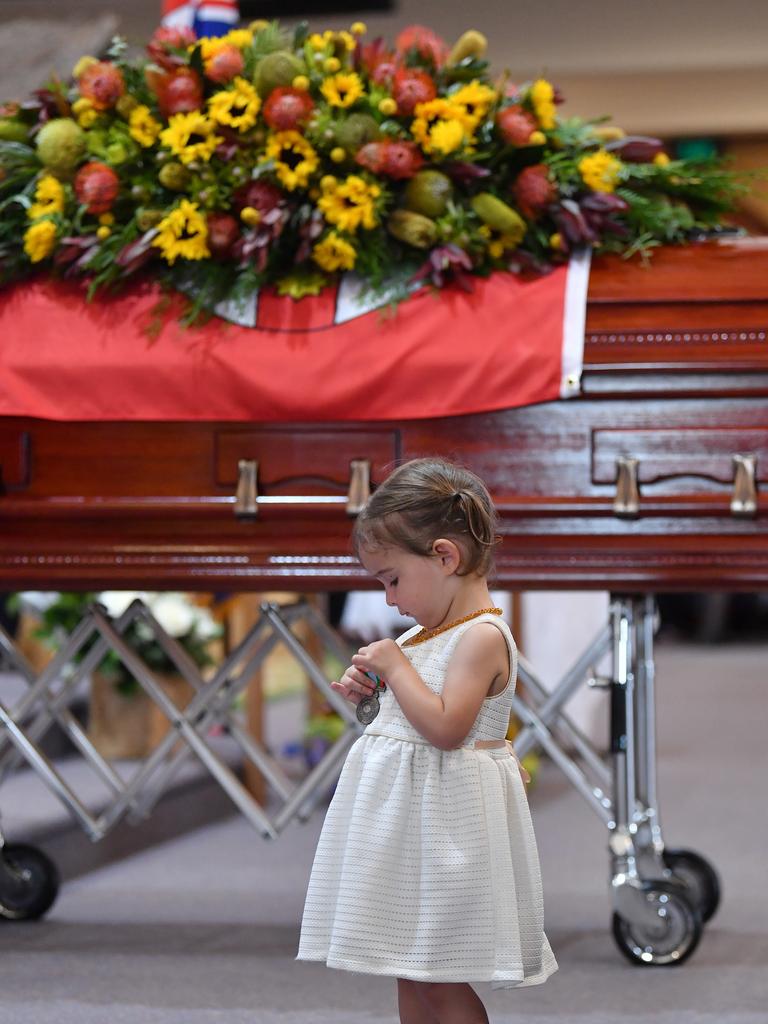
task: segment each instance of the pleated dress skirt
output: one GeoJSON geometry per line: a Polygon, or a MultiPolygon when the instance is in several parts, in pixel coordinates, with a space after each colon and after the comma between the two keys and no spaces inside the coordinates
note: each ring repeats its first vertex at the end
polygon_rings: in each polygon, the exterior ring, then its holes
{"type": "Polygon", "coordinates": [[[494,989],[542,984],[558,967],[543,928],[543,901],[538,855],[524,786],[516,760],[504,750],[440,750],[430,745],[370,734],[361,736],[350,750],[332,800],[318,844],[307,893],[297,960],[319,960],[334,968],[434,982],[490,982],[494,989]]]}

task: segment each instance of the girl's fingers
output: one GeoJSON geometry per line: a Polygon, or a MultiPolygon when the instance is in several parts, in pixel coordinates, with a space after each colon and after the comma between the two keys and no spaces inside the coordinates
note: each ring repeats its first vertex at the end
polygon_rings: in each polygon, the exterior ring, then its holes
{"type": "Polygon", "coordinates": [[[362,695],[356,692],[342,682],[331,681],[331,686],[334,690],[338,690],[344,698],[356,705],[360,700],[362,695]]]}
{"type": "Polygon", "coordinates": [[[355,668],[348,668],[343,677],[347,685],[356,692],[362,695],[368,695],[374,691],[376,685],[369,677],[359,670],[355,668]]]}

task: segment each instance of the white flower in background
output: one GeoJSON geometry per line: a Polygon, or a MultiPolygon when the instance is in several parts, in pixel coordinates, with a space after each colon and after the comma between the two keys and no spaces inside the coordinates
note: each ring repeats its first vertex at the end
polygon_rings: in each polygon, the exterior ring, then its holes
{"type": "Polygon", "coordinates": [[[142,592],[123,591],[106,591],[98,594],[97,601],[105,607],[108,615],[112,618],[119,618],[132,602],[136,599],[142,599],[147,596],[142,592]]]}
{"type": "Polygon", "coordinates": [[[145,601],[151,613],[170,636],[177,638],[185,636],[191,632],[196,622],[195,608],[183,594],[175,592],[151,594],[145,595],[145,601]]]}

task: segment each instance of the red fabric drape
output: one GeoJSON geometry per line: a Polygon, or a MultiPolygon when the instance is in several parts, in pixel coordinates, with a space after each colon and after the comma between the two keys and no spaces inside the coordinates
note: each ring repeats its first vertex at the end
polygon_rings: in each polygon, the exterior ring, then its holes
{"type": "Polygon", "coordinates": [[[526,283],[506,273],[475,281],[475,292],[422,290],[400,305],[393,316],[377,310],[334,325],[336,298],[333,290],[296,302],[267,291],[260,294],[256,328],[241,327],[216,318],[201,328],[183,329],[176,321],[179,307],[173,304],[164,312],[160,331],[152,341],[145,332],[161,293],[147,282],[120,296],[88,302],[76,287],[44,278],[0,292],[0,415],[27,416],[61,420],[247,420],[270,421],[390,420],[445,416],[519,406],[560,397],[566,266],[545,277],[526,283]]]}

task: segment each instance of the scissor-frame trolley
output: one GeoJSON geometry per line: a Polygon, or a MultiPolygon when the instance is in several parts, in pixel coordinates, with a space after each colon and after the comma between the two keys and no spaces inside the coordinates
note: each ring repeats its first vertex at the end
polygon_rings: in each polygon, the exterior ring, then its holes
{"type": "MultiPolygon", "coordinates": [[[[26,761],[94,842],[125,820],[134,825],[149,816],[181,765],[188,757],[196,756],[263,838],[276,839],[291,820],[306,822],[362,730],[351,705],[330,687],[329,679],[292,630],[301,621],[326,650],[346,664],[350,651],[310,603],[263,604],[257,621],[238,646],[227,655],[210,679],[205,680],[181,646],[167,634],[144,604],[137,599],[115,620],[98,603],[92,606],[44,670],[37,675],[1,628],[0,649],[29,686],[13,708],[0,703],[0,780],[26,761]],[[248,733],[236,700],[270,652],[279,644],[284,644],[347,727],[300,783],[290,778],[270,752],[248,733]],[[109,649],[115,652],[173,727],[126,781],[96,749],[70,708],[77,686],[95,669],[109,649]],[[54,724],[61,728],[110,792],[110,800],[98,815],[94,815],[40,748],[41,739],[54,724]],[[135,621],[143,623],[194,690],[187,706],[178,708],[123,636],[135,621]],[[270,790],[270,812],[256,800],[210,743],[211,732],[224,730],[236,742],[243,757],[261,772],[270,790]]],[[[552,692],[547,692],[524,657],[519,661],[519,688],[512,707],[522,726],[513,743],[518,758],[541,746],[608,827],[613,936],[621,952],[638,965],[679,965],[694,951],[721,898],[719,880],[714,868],[695,851],[664,847],[657,799],[653,641],[658,618],[653,597],[613,595],[608,620],[552,692]],[[585,679],[587,684],[611,690],[610,751],[601,754],[571,721],[563,706],[585,679]],[[610,655],[611,672],[599,678],[592,667],[610,655]]],[[[54,902],[58,888],[57,868],[43,852],[30,846],[6,844],[0,832],[0,917],[26,919],[42,916],[54,902]]]]}

